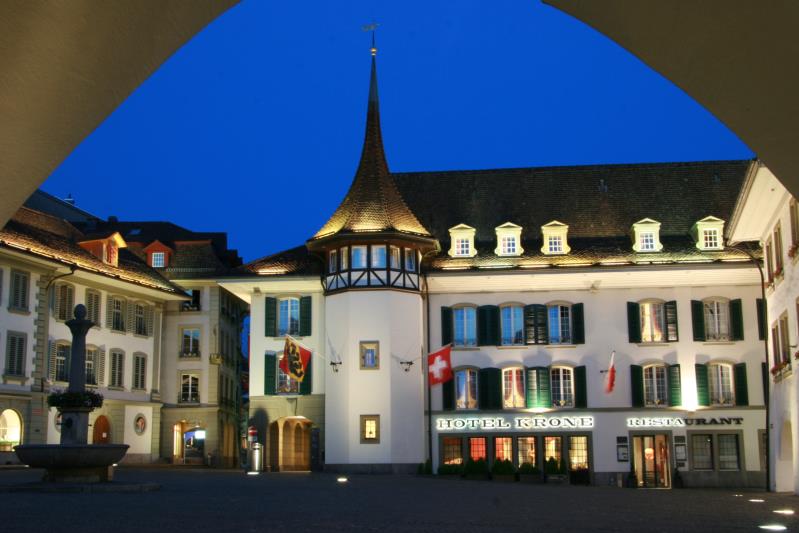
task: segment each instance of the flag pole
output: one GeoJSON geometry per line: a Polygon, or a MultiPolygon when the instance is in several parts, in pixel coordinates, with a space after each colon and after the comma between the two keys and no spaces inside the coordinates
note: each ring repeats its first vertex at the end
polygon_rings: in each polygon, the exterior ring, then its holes
{"type": "MultiPolygon", "coordinates": [[[[427,445],[428,451],[427,456],[431,466],[431,474],[432,472],[433,437],[432,434],[432,411],[431,390],[429,376],[429,364],[428,357],[423,346],[422,353],[424,378],[426,384],[427,398],[427,445]]],[[[424,292],[426,307],[426,346],[428,352],[430,348],[430,302],[428,284],[427,273],[424,273],[424,292]]]]}

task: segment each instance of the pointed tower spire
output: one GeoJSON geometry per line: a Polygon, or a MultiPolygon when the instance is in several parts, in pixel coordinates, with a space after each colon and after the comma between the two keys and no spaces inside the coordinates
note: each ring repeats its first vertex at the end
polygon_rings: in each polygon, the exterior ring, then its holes
{"type": "Polygon", "coordinates": [[[308,241],[309,247],[321,240],[344,234],[382,233],[403,234],[431,239],[431,235],[406,205],[390,174],[385,156],[380,125],[380,120],[376,65],[376,49],[373,32],[371,52],[371,70],[365,135],[360,162],[351,186],[345,198],[328,222],[308,241]]]}

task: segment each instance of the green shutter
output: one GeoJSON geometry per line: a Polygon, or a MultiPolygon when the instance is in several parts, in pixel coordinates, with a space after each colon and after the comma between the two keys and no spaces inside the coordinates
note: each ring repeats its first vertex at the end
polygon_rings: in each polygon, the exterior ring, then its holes
{"type": "Polygon", "coordinates": [[[549,368],[547,367],[536,367],[537,373],[537,395],[535,407],[548,408],[552,407],[550,375],[549,368]]]}
{"type": "Polygon", "coordinates": [[[277,302],[276,298],[270,297],[265,297],[265,337],[277,337],[277,302]]]}
{"type": "Polygon", "coordinates": [[[744,340],[744,329],[742,307],[742,303],[741,299],[735,299],[730,301],[730,306],[731,336],[731,340],[736,341],[744,340]]]}
{"type": "Polygon", "coordinates": [[[695,364],[696,383],[697,393],[697,401],[699,406],[709,406],[710,402],[709,394],[708,371],[707,365],[703,364],[695,364]]]}
{"type": "Polygon", "coordinates": [[[265,354],[264,367],[265,370],[264,375],[264,395],[274,395],[276,392],[276,383],[277,361],[276,353],[268,352],[265,354]]]}
{"type": "Polygon", "coordinates": [[[56,369],[56,353],[57,347],[55,342],[49,340],[48,353],[48,374],[50,382],[55,381],[56,369]]]}
{"type": "Polygon", "coordinates": [[[455,406],[455,379],[451,379],[442,384],[442,402],[443,410],[448,411],[454,410],[455,406]]]}
{"type": "Polygon", "coordinates": [[[300,316],[299,335],[303,337],[312,335],[312,300],[311,296],[304,296],[300,298],[300,316]]]}
{"type": "Polygon", "coordinates": [[[453,342],[453,313],[452,308],[441,306],[441,345],[444,346],[453,342]]]}
{"type": "Polygon", "coordinates": [[[536,304],[524,306],[525,335],[527,344],[548,344],[547,308],[546,305],[536,304]]]}
{"type": "Polygon", "coordinates": [[[706,337],[704,319],[704,305],[702,301],[692,300],[691,303],[692,318],[693,336],[693,340],[698,342],[705,341],[706,337]]]}
{"type": "Polygon", "coordinates": [[[644,407],[644,394],[643,371],[643,367],[639,365],[630,365],[631,391],[631,401],[633,407],[644,407]]]}
{"type": "Polygon", "coordinates": [[[579,303],[572,305],[572,344],[585,344],[584,314],[584,307],[582,303],[579,303]]]}
{"type": "Polygon", "coordinates": [[[500,336],[499,331],[500,327],[499,310],[499,306],[488,305],[477,307],[478,335],[478,345],[485,346],[496,346],[500,344],[499,340],[500,336]]]}
{"type": "Polygon", "coordinates": [[[757,298],[756,303],[757,316],[758,334],[759,340],[763,340],[766,338],[765,329],[765,313],[766,309],[762,298],[757,298]]]}
{"type": "Polygon", "coordinates": [[[587,389],[586,366],[578,366],[573,369],[574,376],[575,398],[575,407],[580,408],[587,408],[587,389]]]}
{"type": "Polygon", "coordinates": [[[746,363],[739,363],[734,365],[734,384],[735,404],[738,406],[748,406],[749,404],[748,396],[747,373],[746,363]]]}
{"type": "Polygon", "coordinates": [[[669,301],[664,303],[665,319],[666,317],[667,340],[669,342],[677,342],[679,337],[678,330],[678,324],[677,305],[676,301],[669,301]]]}
{"type": "Polygon", "coordinates": [[[770,380],[768,366],[767,362],[761,362],[762,383],[764,400],[764,404],[768,406],[769,398],[769,386],[770,380]]]}
{"type": "Polygon", "coordinates": [[[481,410],[497,410],[502,408],[502,374],[500,369],[496,368],[483,368],[479,370],[478,385],[478,405],[481,410]]]}
{"type": "Polygon", "coordinates": [[[304,395],[310,395],[312,392],[312,387],[313,353],[308,361],[305,371],[305,375],[302,381],[299,385],[299,394],[304,395]]]}
{"type": "Polygon", "coordinates": [[[667,376],[668,380],[669,398],[669,406],[682,406],[681,387],[681,373],[679,364],[675,364],[673,365],[669,365],[667,370],[668,372],[667,376]]]}
{"type": "Polygon", "coordinates": [[[525,375],[526,387],[525,391],[526,407],[531,408],[537,407],[537,386],[538,382],[537,375],[537,369],[528,367],[525,370],[525,375]]]}
{"type": "Polygon", "coordinates": [[[640,305],[636,302],[627,302],[628,339],[630,343],[641,343],[641,338],[640,305]]]}

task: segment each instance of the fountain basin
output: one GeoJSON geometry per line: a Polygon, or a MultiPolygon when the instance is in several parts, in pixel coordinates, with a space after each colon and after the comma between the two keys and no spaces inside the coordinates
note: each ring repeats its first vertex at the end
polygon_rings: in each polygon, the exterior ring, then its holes
{"type": "Polygon", "coordinates": [[[18,459],[32,468],[43,468],[47,470],[42,480],[53,482],[80,483],[94,483],[111,481],[113,474],[113,465],[123,458],[129,446],[122,444],[79,445],[53,445],[25,444],[14,447],[18,459]]]}

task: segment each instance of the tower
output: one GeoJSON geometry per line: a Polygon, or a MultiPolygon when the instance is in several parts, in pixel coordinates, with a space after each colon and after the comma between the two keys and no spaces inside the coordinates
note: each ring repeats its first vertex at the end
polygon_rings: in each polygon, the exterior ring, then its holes
{"type": "Polygon", "coordinates": [[[418,359],[423,343],[423,316],[420,265],[424,253],[437,248],[437,242],[406,205],[389,172],[381,136],[376,67],[376,49],[373,44],[365,137],[360,162],[348,193],[330,219],[306,244],[310,251],[324,258],[324,276],[326,331],[325,352],[333,364],[327,368],[325,408],[325,461],[327,468],[351,471],[405,471],[424,461],[424,398],[422,364],[403,365],[399,362],[418,359]]]}

